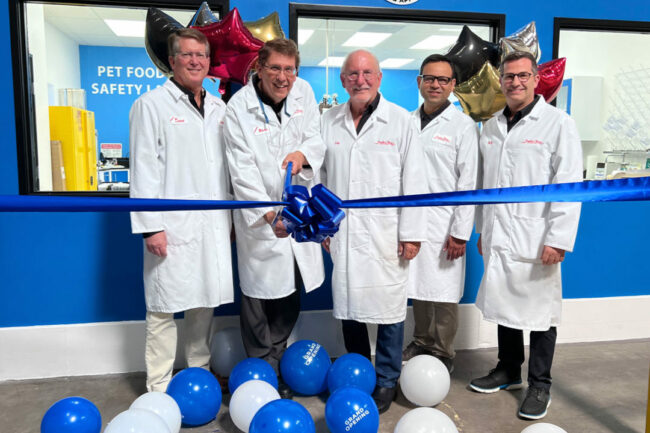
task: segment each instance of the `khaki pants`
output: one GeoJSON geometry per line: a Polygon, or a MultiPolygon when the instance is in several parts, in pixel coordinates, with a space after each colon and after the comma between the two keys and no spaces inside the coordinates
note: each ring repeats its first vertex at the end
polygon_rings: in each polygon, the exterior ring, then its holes
{"type": "MultiPolygon", "coordinates": [[[[145,359],[147,373],[146,386],[149,392],[154,391],[165,392],[171,379],[175,359],[177,343],[177,329],[173,313],[164,313],[146,312],[146,336],[145,359]]],[[[185,311],[184,316],[184,354],[188,367],[195,367],[208,368],[210,356],[209,340],[213,313],[213,308],[198,308],[185,311]]]]}
{"type": "Polygon", "coordinates": [[[414,337],[414,341],[418,346],[426,348],[436,356],[450,358],[454,358],[455,354],[453,343],[458,327],[458,303],[448,303],[414,300],[412,301],[415,322],[414,337]]]}

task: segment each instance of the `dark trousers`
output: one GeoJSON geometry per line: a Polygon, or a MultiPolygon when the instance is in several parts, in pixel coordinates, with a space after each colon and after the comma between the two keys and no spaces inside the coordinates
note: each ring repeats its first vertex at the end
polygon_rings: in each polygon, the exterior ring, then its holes
{"type": "Polygon", "coordinates": [[[240,323],[244,347],[248,356],[263,359],[270,363],[279,376],[279,363],[287,345],[287,341],[298,319],[300,310],[300,296],[302,281],[297,265],[295,267],[296,291],[286,297],[275,299],[261,299],[249,297],[243,294],[241,301],[240,323]]]}
{"type": "MultiPolygon", "coordinates": [[[[380,324],[378,328],[375,359],[375,368],[377,376],[377,386],[389,388],[395,387],[401,371],[403,338],[404,330],[404,322],[400,322],[393,324],[380,324]]],[[[371,350],[367,328],[366,324],[352,320],[342,320],[342,326],[344,341],[346,349],[349,353],[357,353],[362,355],[371,360],[371,350]]]]}
{"type": "MultiPolygon", "coordinates": [[[[552,327],[546,331],[530,331],[530,347],[528,373],[528,386],[540,387],[550,391],[551,383],[551,369],[557,335],[556,327],[552,327]]],[[[498,354],[499,362],[496,368],[504,368],[510,376],[517,377],[521,376],[521,366],[525,360],[523,331],[498,325],[498,354]]]]}

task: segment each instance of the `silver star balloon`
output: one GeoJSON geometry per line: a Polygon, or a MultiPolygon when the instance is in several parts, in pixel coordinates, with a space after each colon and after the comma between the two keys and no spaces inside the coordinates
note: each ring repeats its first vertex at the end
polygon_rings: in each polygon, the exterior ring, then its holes
{"type": "Polygon", "coordinates": [[[500,39],[501,56],[501,60],[514,51],[525,51],[531,53],[538,61],[541,57],[541,51],[536,30],[535,22],[533,21],[528,24],[511,35],[500,39]]]}

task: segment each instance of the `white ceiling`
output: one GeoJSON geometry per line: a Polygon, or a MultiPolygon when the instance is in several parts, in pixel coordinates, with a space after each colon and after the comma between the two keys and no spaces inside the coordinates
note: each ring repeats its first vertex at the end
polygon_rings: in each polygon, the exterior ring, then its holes
{"type": "MultiPolygon", "coordinates": [[[[444,54],[455,41],[462,29],[463,25],[402,22],[382,22],[333,19],[299,18],[298,23],[298,29],[311,29],[315,31],[307,42],[300,45],[301,65],[310,66],[318,65],[327,56],[343,57],[348,53],[360,47],[346,47],[342,44],[355,33],[359,31],[366,32],[391,33],[392,35],[374,47],[368,49],[377,57],[380,62],[389,58],[406,58],[414,60],[397,69],[419,69],[422,60],[429,55],[435,53],[444,54]],[[409,49],[414,45],[431,36],[439,36],[447,42],[452,36],[451,43],[443,49],[431,50],[409,49]]],[[[471,30],[483,39],[489,39],[490,31],[489,26],[470,26],[471,30]]]]}
{"type": "MultiPolygon", "coordinates": [[[[53,26],[76,42],[81,45],[140,47],[144,47],[144,37],[117,37],[103,20],[110,19],[145,21],[147,12],[146,8],[103,7],[85,6],[51,5],[43,5],[44,21],[53,26]]],[[[162,9],[162,10],[184,25],[190,22],[196,10],[183,11],[162,9]]],[[[28,7],[33,4],[27,3],[28,7]]]]}
{"type": "MultiPolygon", "coordinates": [[[[298,23],[299,29],[313,29],[314,33],[306,43],[300,45],[301,65],[308,66],[316,66],[327,56],[343,56],[359,47],[343,47],[342,44],[357,31],[391,33],[392,35],[376,46],[368,49],[376,55],[380,62],[388,58],[406,58],[414,60],[397,69],[418,69],[421,62],[429,54],[446,52],[447,48],[436,50],[421,50],[408,48],[431,36],[441,36],[449,42],[449,37],[457,38],[463,25],[401,22],[300,18],[298,23]]],[[[27,2],[27,7],[43,7],[44,20],[80,45],[144,47],[144,37],[117,37],[103,20],[105,19],[135,20],[145,21],[147,8],[102,7],[88,6],[46,5],[42,6],[27,2]]],[[[195,10],[162,10],[183,24],[187,24],[194,15],[195,10]]],[[[469,26],[477,35],[484,39],[489,39],[490,30],[488,26],[469,26]]]]}

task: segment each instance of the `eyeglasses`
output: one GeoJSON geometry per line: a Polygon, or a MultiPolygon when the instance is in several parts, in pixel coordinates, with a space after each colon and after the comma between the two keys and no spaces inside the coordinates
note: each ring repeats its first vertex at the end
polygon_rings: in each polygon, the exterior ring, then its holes
{"type": "Polygon", "coordinates": [[[282,67],[278,65],[264,65],[264,68],[268,70],[272,75],[278,75],[283,72],[284,72],[285,75],[290,77],[295,76],[297,72],[297,68],[288,66],[286,67],[282,67]]]}
{"type": "Polygon", "coordinates": [[[371,71],[365,70],[367,71],[359,72],[353,72],[344,74],[347,80],[351,82],[353,82],[357,81],[360,76],[363,76],[364,80],[368,82],[372,81],[378,74],[377,72],[371,71]]]}
{"type": "Polygon", "coordinates": [[[502,74],[502,77],[504,82],[509,84],[513,82],[515,77],[518,77],[519,80],[522,84],[527,82],[533,74],[529,72],[523,72],[515,74],[513,73],[502,74]]]}
{"type": "Polygon", "coordinates": [[[445,86],[449,84],[452,80],[452,79],[453,78],[444,76],[424,75],[418,75],[422,80],[425,84],[432,84],[437,80],[440,85],[445,86]]]}
{"type": "Polygon", "coordinates": [[[199,60],[204,60],[209,57],[206,53],[202,52],[180,52],[176,55],[184,60],[188,60],[193,57],[195,57],[199,60]]]}

